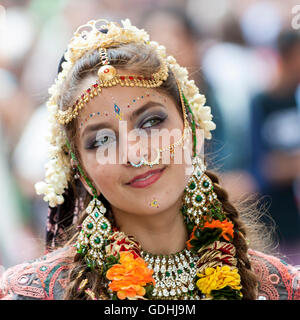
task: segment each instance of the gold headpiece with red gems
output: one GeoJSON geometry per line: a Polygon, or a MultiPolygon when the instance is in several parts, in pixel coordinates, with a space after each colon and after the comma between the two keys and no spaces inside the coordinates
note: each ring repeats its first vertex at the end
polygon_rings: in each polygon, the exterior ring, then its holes
{"type": "Polygon", "coordinates": [[[158,87],[167,79],[168,75],[168,68],[166,62],[160,58],[161,66],[158,72],[154,73],[149,77],[138,75],[119,75],[115,67],[109,64],[109,61],[106,48],[101,47],[99,50],[100,58],[102,65],[98,71],[98,80],[90,87],[76,100],[75,104],[64,111],[60,110],[59,109],[56,115],[56,118],[59,123],[63,125],[67,124],[77,117],[78,113],[84,106],[88,102],[102,91],[102,88],[106,88],[118,85],[122,86],[131,87],[135,86],[140,87],[153,88],[158,87]]]}

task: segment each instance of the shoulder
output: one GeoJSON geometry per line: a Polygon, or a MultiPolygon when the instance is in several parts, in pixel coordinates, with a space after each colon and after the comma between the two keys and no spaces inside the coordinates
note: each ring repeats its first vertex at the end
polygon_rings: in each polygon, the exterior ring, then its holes
{"type": "Polygon", "coordinates": [[[68,247],[56,250],[37,259],[26,262],[9,268],[4,272],[0,278],[0,300],[61,300],[65,286],[66,288],[68,273],[72,262],[71,253],[72,248],[68,247]]]}
{"type": "Polygon", "coordinates": [[[259,251],[250,250],[248,251],[253,270],[257,276],[259,281],[258,292],[259,299],[265,300],[300,300],[300,269],[288,264],[283,260],[279,258],[259,252],[259,251]]]}

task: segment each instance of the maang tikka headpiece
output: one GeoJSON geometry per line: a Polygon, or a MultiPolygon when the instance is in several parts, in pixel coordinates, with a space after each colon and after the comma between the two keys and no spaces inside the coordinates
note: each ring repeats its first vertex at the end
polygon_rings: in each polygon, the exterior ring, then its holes
{"type": "Polygon", "coordinates": [[[165,61],[161,59],[161,66],[158,72],[154,73],[149,77],[138,75],[119,75],[116,70],[113,66],[109,64],[109,60],[106,48],[101,47],[99,50],[100,59],[102,64],[98,71],[98,80],[90,87],[78,98],[73,106],[69,107],[66,111],[58,110],[56,117],[58,122],[63,125],[67,124],[71,121],[78,116],[79,112],[84,106],[87,103],[96,96],[102,92],[102,88],[107,88],[118,85],[122,86],[131,87],[137,86],[138,87],[153,88],[158,87],[167,79],[168,75],[168,69],[165,61]]]}
{"type": "Polygon", "coordinates": [[[149,39],[147,32],[132,25],[129,19],[121,20],[122,26],[117,23],[102,19],[98,20],[92,20],[77,29],[72,38],[64,55],[65,60],[61,65],[62,70],[58,75],[56,81],[49,90],[50,97],[47,103],[49,114],[49,129],[48,140],[50,144],[49,153],[49,161],[46,165],[46,174],[45,181],[35,184],[37,194],[44,194],[44,200],[48,202],[50,206],[54,207],[64,202],[64,194],[73,173],[70,162],[70,154],[66,152],[66,136],[61,127],[74,119],[89,100],[101,93],[102,89],[116,85],[129,87],[134,86],[153,88],[159,87],[168,77],[168,71],[171,70],[181,89],[183,98],[188,104],[193,114],[195,122],[199,128],[203,129],[205,138],[211,139],[210,131],[215,129],[210,107],[205,106],[205,96],[200,93],[193,80],[189,80],[187,69],[179,66],[173,56],[167,56],[165,47],[149,39]],[[134,43],[149,46],[156,52],[161,63],[160,69],[148,78],[140,75],[119,75],[114,67],[109,64],[106,49],[127,43],[134,43]],[[98,50],[102,64],[99,69],[97,82],[93,84],[65,111],[59,110],[58,104],[61,91],[65,81],[71,73],[76,62],[85,54],[94,50],[98,50]]]}

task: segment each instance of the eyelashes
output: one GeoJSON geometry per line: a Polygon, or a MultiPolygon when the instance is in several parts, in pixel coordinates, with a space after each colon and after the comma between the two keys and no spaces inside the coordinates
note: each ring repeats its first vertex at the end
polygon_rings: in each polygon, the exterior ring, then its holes
{"type": "MultiPolygon", "coordinates": [[[[102,133],[104,134],[96,134],[96,137],[93,137],[87,140],[84,146],[86,150],[92,150],[96,148],[100,148],[104,146],[107,146],[112,143],[116,141],[116,137],[115,134],[108,134],[102,133]]],[[[160,116],[155,115],[157,116],[152,116],[152,117],[143,122],[141,126],[138,126],[142,129],[147,131],[152,128],[155,127],[160,126],[168,117],[168,115],[160,116]]]]}
{"type": "Polygon", "coordinates": [[[92,146],[94,147],[92,148],[96,148],[101,147],[105,145],[107,145],[111,143],[116,140],[114,135],[114,137],[113,137],[109,135],[104,135],[106,136],[102,136],[95,140],[95,141],[92,146]]]}
{"type": "Polygon", "coordinates": [[[151,128],[163,122],[164,122],[167,117],[167,115],[163,116],[165,117],[157,116],[151,117],[151,118],[143,122],[142,126],[140,127],[143,129],[151,128]],[[150,125],[144,126],[148,123],[152,124],[149,126],[150,125]]]}
{"type": "Polygon", "coordinates": [[[96,135],[96,137],[93,137],[87,140],[84,147],[86,148],[84,149],[90,150],[101,147],[110,143],[111,143],[116,140],[116,139],[115,135],[103,134],[101,135],[96,135]]]}

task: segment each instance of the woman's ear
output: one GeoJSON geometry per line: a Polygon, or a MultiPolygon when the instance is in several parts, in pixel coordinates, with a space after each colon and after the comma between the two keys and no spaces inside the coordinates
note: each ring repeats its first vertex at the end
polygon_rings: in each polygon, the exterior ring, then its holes
{"type": "MultiPolygon", "coordinates": [[[[79,178],[84,187],[90,195],[94,196],[93,190],[91,188],[87,183],[83,176],[82,175],[81,176],[79,172],[79,178]]],[[[71,158],[70,164],[71,162],[71,167],[73,168],[77,168],[78,163],[72,159],[71,158]]],[[[98,195],[98,192],[97,193],[98,195]]]]}
{"type": "MultiPolygon", "coordinates": [[[[80,180],[89,194],[92,196],[94,196],[94,194],[92,190],[88,185],[84,178],[80,175],[80,180]]],[[[97,193],[98,195],[98,192],[97,193]]]]}

